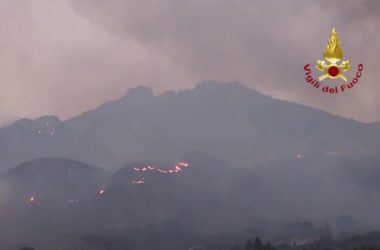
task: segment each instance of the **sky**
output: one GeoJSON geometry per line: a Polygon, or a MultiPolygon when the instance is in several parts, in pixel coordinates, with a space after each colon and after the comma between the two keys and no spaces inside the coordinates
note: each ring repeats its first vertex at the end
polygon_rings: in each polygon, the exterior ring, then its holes
{"type": "Polygon", "coordinates": [[[326,0],[316,1],[291,0],[287,1],[246,0],[54,0],[0,0],[0,126],[24,117],[34,118],[44,115],[57,115],[64,120],[96,107],[107,101],[123,96],[128,89],[142,85],[151,87],[157,95],[167,90],[191,89],[202,80],[237,81],[253,89],[276,98],[292,101],[321,109],[339,115],[365,122],[380,121],[380,113],[376,111],[380,106],[379,68],[380,38],[380,1],[371,0],[330,1],[326,0]],[[348,76],[353,76],[357,64],[364,63],[364,72],[359,84],[345,94],[326,95],[316,90],[305,83],[303,66],[308,63],[315,65],[316,60],[321,59],[332,27],[336,27],[341,43],[345,59],[351,60],[352,68],[348,76]]]}

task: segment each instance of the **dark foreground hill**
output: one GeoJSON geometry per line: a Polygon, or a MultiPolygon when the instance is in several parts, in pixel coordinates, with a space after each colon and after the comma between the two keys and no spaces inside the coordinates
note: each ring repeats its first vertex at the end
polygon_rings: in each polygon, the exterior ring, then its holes
{"type": "Polygon", "coordinates": [[[142,87],[131,90],[124,96],[117,100],[109,102],[94,110],[86,112],[74,118],[62,122],[56,117],[44,117],[34,120],[23,119],[9,126],[0,129],[0,166],[5,170],[20,163],[40,157],[63,157],[108,167],[120,166],[129,161],[157,161],[161,162],[177,160],[183,155],[194,151],[208,153],[231,164],[242,165],[249,165],[255,162],[264,162],[271,158],[292,159],[298,154],[307,156],[336,153],[341,154],[346,153],[357,154],[364,149],[368,154],[376,149],[376,134],[377,124],[369,125],[335,116],[312,108],[293,103],[277,100],[254,91],[238,83],[203,82],[191,90],[175,92],[170,91],[155,97],[149,88],[142,87]]]}
{"type": "Polygon", "coordinates": [[[69,248],[70,244],[108,244],[118,244],[123,247],[114,249],[139,249],[130,246],[148,243],[153,245],[170,243],[175,246],[160,249],[178,249],[180,244],[204,244],[216,235],[230,243],[238,239],[245,239],[257,234],[275,242],[318,238],[320,225],[329,223],[337,236],[345,236],[379,227],[378,212],[380,189],[380,174],[376,158],[354,158],[340,156],[308,157],[286,161],[273,160],[269,163],[250,166],[229,165],[222,161],[203,154],[194,153],[184,156],[181,161],[168,163],[144,162],[131,163],[112,173],[80,162],[64,159],[40,159],[24,163],[1,175],[0,188],[0,242],[13,242],[37,246],[44,250],[56,244],[63,244],[69,249],[97,249],[93,248],[69,248]]]}

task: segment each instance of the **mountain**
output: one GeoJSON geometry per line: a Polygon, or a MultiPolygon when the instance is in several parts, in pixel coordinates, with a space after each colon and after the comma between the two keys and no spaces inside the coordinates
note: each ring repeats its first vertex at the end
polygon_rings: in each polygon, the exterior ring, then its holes
{"type": "MultiPolygon", "coordinates": [[[[150,242],[152,235],[162,234],[165,239],[156,239],[162,243],[180,241],[190,245],[189,239],[195,235],[202,239],[206,234],[225,233],[233,234],[240,232],[246,235],[253,232],[265,234],[261,227],[275,228],[265,199],[266,180],[271,183],[271,179],[262,180],[263,175],[252,168],[232,168],[220,160],[210,157],[205,154],[193,153],[188,155],[180,162],[173,165],[153,162],[147,163],[137,162],[128,164],[113,173],[106,172],[96,167],[67,159],[43,158],[24,163],[9,170],[0,176],[1,221],[0,240],[6,242],[11,238],[11,242],[25,243],[47,249],[40,246],[40,242],[49,245],[63,240],[65,244],[73,239],[77,240],[85,235],[100,236],[110,235],[114,237],[128,231],[128,236],[135,240],[137,231],[150,242]],[[145,180],[137,184],[136,180],[145,180]]],[[[290,212],[287,207],[281,206],[284,211],[290,212]]],[[[282,195],[291,196],[288,192],[282,195]]]]}
{"type": "Polygon", "coordinates": [[[154,97],[152,90],[146,87],[141,87],[128,91],[125,96],[68,120],[62,121],[53,116],[46,116],[35,120],[23,119],[0,129],[0,167],[5,170],[20,163],[40,157],[55,157],[68,158],[110,168],[121,167],[125,162],[142,161],[174,162],[183,155],[192,152],[204,152],[221,159],[233,165],[249,165],[255,162],[265,162],[272,158],[285,160],[293,158],[297,155],[310,156],[329,154],[358,153],[365,148],[367,154],[375,147],[369,133],[379,126],[369,125],[329,114],[316,109],[297,104],[279,100],[263,95],[236,82],[226,83],[208,81],[198,84],[194,89],[176,92],[170,91],[154,97]]]}
{"type": "Polygon", "coordinates": [[[99,197],[99,192],[105,185],[109,178],[110,174],[100,168],[79,162],[67,159],[47,158],[40,158],[35,160],[26,162],[14,167],[0,175],[0,216],[1,224],[0,231],[1,237],[0,242],[13,242],[19,244],[23,244],[26,242],[34,242],[35,239],[40,239],[48,235],[52,237],[48,240],[54,240],[57,235],[62,235],[74,229],[80,231],[84,222],[81,218],[86,211],[80,208],[81,204],[86,204],[99,197]]]}
{"type": "MultiPolygon", "coordinates": [[[[194,243],[192,236],[202,243],[206,235],[226,234],[232,242],[238,234],[243,239],[255,234],[277,241],[317,237],[320,223],[330,222],[337,234],[350,235],[379,228],[380,222],[377,218],[379,203],[376,198],[380,193],[380,174],[377,163],[379,158],[340,156],[331,156],[306,157],[284,161],[274,161],[248,166],[230,165],[219,159],[200,153],[186,154],[178,163],[139,162],[129,163],[115,171],[109,171],[73,160],[52,158],[43,158],[23,163],[7,171],[0,175],[0,242],[9,242],[27,243],[47,250],[52,245],[65,245],[69,242],[80,242],[82,238],[95,244],[99,238],[111,243],[119,237],[129,244],[133,241],[151,242],[155,240],[161,244],[179,241],[187,244],[194,243]],[[41,242],[45,243],[45,247],[39,247],[41,242]]],[[[78,247],[69,249],[94,249],[78,247]]]]}
{"type": "Polygon", "coordinates": [[[107,172],[99,168],[68,159],[43,158],[23,163],[7,171],[0,176],[0,241],[11,242],[33,245],[43,249],[47,249],[58,241],[63,240],[61,247],[67,243],[71,237],[77,239],[87,234],[104,235],[111,234],[116,235],[127,230],[134,234],[140,230],[145,234],[154,223],[165,231],[165,237],[170,237],[170,241],[174,241],[173,237],[183,230],[191,231],[200,229],[198,233],[212,231],[224,222],[222,218],[228,212],[227,208],[222,206],[227,203],[223,191],[229,184],[228,167],[220,161],[202,154],[190,154],[186,158],[192,159],[187,162],[183,161],[173,165],[162,163],[130,163],[115,172],[107,172]],[[140,184],[132,182],[139,179],[144,179],[146,183],[140,184]],[[41,241],[45,244],[45,248],[40,245],[41,241]],[[217,179],[210,184],[210,179],[217,179]],[[137,167],[142,171],[136,171],[137,167]]]}
{"type": "Polygon", "coordinates": [[[132,247],[147,244],[144,249],[182,249],[198,243],[206,244],[205,238],[222,238],[229,242],[235,241],[237,234],[246,239],[254,235],[261,235],[269,239],[284,241],[297,238],[314,238],[318,233],[317,224],[328,221],[336,232],[347,235],[379,228],[377,197],[380,193],[380,175],[377,152],[379,123],[366,124],[336,116],[308,107],[271,98],[236,83],[202,82],[192,90],[168,92],[155,97],[149,88],[141,87],[131,90],[124,96],[66,121],[61,121],[56,116],[45,116],[34,120],[23,119],[0,129],[0,221],[0,242],[16,242],[35,246],[39,249],[51,249],[51,245],[64,246],[68,249],[95,249],[95,245],[104,244],[104,249],[139,249],[132,247]],[[116,241],[120,248],[111,247],[116,241]],[[76,247],[66,245],[74,242],[76,247]],[[174,245],[167,248],[167,242],[174,245]]]}
{"type": "Polygon", "coordinates": [[[84,186],[93,186],[102,179],[106,177],[106,172],[100,168],[88,165],[83,163],[68,159],[46,158],[40,158],[32,161],[25,162],[5,172],[2,178],[18,186],[22,185],[25,191],[31,192],[29,191],[36,190],[53,192],[57,189],[64,189],[67,191],[71,190],[76,192],[81,190],[84,186]]]}

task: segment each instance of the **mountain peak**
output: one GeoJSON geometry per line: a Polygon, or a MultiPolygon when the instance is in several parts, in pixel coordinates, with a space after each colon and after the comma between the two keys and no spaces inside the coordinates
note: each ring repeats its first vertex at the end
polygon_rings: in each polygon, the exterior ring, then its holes
{"type": "Polygon", "coordinates": [[[6,172],[8,175],[19,176],[25,176],[37,175],[43,172],[47,172],[51,171],[52,172],[69,173],[70,171],[79,172],[87,172],[96,171],[100,172],[103,171],[101,168],[89,165],[75,160],[62,158],[47,157],[38,158],[33,160],[24,162],[10,169],[6,172]]]}

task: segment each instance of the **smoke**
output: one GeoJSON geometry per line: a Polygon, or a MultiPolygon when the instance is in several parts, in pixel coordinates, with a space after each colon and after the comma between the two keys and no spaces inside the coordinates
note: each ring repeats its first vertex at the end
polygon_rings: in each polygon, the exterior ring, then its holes
{"type": "MultiPolygon", "coordinates": [[[[340,157],[304,158],[287,161],[272,160],[270,164],[250,166],[248,169],[240,166],[230,166],[220,160],[198,153],[188,154],[189,166],[174,174],[160,174],[155,171],[136,171],[133,166],[144,166],[144,164],[130,164],[106,177],[103,171],[83,163],[60,159],[42,159],[20,165],[2,176],[2,181],[7,181],[12,187],[8,201],[8,209],[2,218],[0,242],[32,245],[42,249],[49,249],[53,246],[65,247],[70,245],[77,246],[70,249],[94,249],[95,246],[119,244],[135,245],[141,247],[146,244],[164,244],[170,243],[190,244],[197,240],[201,243],[215,238],[220,245],[224,238],[242,236],[250,234],[263,235],[269,239],[277,240],[282,239],[287,240],[300,234],[308,236],[317,234],[317,225],[328,222],[336,228],[338,235],[344,230],[354,233],[379,228],[379,224],[376,198],[379,194],[379,185],[377,181],[380,173],[374,163],[378,158],[372,158],[367,161],[360,161],[340,157]],[[298,233],[290,231],[293,224],[306,223],[312,228],[299,229],[298,233]],[[145,176],[145,184],[133,185],[133,179],[137,176],[145,176]],[[32,203],[28,198],[32,191],[35,199],[32,203]],[[93,247],[79,247],[82,243],[93,247]],[[77,202],[66,202],[76,198],[77,202]]],[[[168,247],[165,249],[179,249],[176,247],[168,247]]]]}
{"type": "MultiPolygon", "coordinates": [[[[379,65],[373,51],[378,51],[379,28],[376,14],[368,15],[380,7],[372,1],[348,1],[344,6],[335,1],[324,1],[309,3],[302,1],[290,1],[273,4],[267,1],[180,1],[150,1],[140,2],[112,0],[106,3],[82,0],[75,2],[78,9],[92,21],[111,31],[115,36],[137,39],[143,46],[156,48],[177,63],[177,68],[185,69],[189,78],[185,86],[189,87],[199,81],[206,79],[212,79],[225,81],[238,80],[253,88],[276,97],[318,107],[331,112],[366,121],[377,119],[375,100],[373,89],[377,89],[376,78],[376,69],[379,65]],[[300,71],[305,63],[314,62],[321,57],[331,29],[335,25],[341,38],[345,54],[353,64],[364,63],[366,68],[364,81],[366,85],[344,96],[324,96],[305,85],[300,71]]],[[[182,88],[182,83],[172,83],[172,88],[182,88]]],[[[159,91],[163,88],[153,84],[154,89],[159,91]]]]}
{"type": "Polygon", "coordinates": [[[77,0],[61,2],[37,0],[22,4],[7,0],[0,3],[1,14],[0,51],[0,114],[6,113],[0,122],[8,122],[16,117],[32,117],[48,114],[56,114],[64,118],[71,117],[111,99],[122,96],[127,89],[140,85],[148,85],[158,93],[170,89],[192,88],[196,83],[205,79],[241,81],[252,88],[279,98],[299,102],[326,110],[330,112],[365,121],[378,120],[377,82],[379,27],[378,17],[379,5],[376,1],[346,1],[344,5],[334,1],[316,1],[312,3],[298,0],[284,2],[252,1],[180,1],[169,0],[123,1],[119,0],[99,1],[77,0]],[[321,58],[330,31],[333,26],[337,28],[345,55],[353,65],[363,63],[365,67],[361,85],[344,95],[334,96],[322,95],[305,84],[302,69],[303,65],[321,58]]]}

